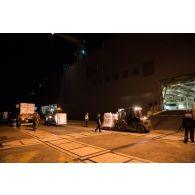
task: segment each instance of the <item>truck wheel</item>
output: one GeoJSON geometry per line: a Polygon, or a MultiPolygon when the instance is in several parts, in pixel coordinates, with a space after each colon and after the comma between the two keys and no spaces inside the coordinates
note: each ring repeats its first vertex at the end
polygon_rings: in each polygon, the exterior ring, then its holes
{"type": "Polygon", "coordinates": [[[146,128],[142,125],[140,125],[140,124],[136,126],[136,131],[139,133],[145,133],[146,132],[146,128]]]}

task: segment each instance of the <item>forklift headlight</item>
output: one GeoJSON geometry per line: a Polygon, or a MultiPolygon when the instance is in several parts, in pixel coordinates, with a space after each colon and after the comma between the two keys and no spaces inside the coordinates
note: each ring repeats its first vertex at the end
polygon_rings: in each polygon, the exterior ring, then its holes
{"type": "Polygon", "coordinates": [[[135,106],[134,109],[135,111],[139,111],[143,109],[142,108],[137,106],[135,106]]]}
{"type": "Polygon", "coordinates": [[[145,120],[149,119],[145,116],[141,117],[141,120],[145,120]]]}

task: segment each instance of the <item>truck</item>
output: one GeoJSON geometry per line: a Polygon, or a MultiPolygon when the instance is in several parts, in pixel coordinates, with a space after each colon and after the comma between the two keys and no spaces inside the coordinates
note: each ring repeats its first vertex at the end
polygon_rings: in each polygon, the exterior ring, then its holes
{"type": "Polygon", "coordinates": [[[35,111],[35,104],[33,103],[18,103],[20,104],[16,104],[16,108],[18,115],[17,113],[16,123],[17,127],[19,127],[23,125],[32,125],[33,123],[33,119],[35,111]]]}

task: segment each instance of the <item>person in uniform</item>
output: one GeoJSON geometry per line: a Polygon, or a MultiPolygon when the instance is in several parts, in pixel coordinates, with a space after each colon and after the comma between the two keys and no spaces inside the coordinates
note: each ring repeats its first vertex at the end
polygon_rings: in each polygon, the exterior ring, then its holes
{"type": "Polygon", "coordinates": [[[88,127],[89,115],[89,113],[86,113],[85,118],[85,126],[88,127]]]}
{"type": "Polygon", "coordinates": [[[96,126],[95,133],[98,129],[100,133],[101,131],[101,116],[98,112],[97,115],[97,119],[96,117],[97,124],[97,128],[96,126]]]}
{"type": "Polygon", "coordinates": [[[185,115],[184,116],[182,120],[182,125],[185,130],[184,137],[184,143],[187,143],[188,141],[188,135],[190,130],[190,138],[192,143],[194,143],[194,121],[193,116],[191,110],[187,110],[185,115]]]}
{"type": "Polygon", "coordinates": [[[36,112],[35,112],[33,116],[33,131],[37,130],[40,118],[39,114],[36,112]]]}

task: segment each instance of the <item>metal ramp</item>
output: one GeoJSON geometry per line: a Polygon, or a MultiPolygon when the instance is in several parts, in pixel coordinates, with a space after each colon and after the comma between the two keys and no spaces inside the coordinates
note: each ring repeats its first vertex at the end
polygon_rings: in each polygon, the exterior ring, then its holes
{"type": "Polygon", "coordinates": [[[181,125],[183,115],[185,114],[185,110],[175,110],[173,111],[167,111],[163,112],[151,117],[152,128],[155,130],[178,130],[181,125]]]}

